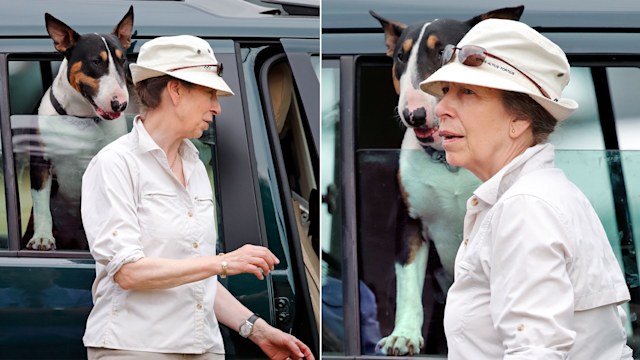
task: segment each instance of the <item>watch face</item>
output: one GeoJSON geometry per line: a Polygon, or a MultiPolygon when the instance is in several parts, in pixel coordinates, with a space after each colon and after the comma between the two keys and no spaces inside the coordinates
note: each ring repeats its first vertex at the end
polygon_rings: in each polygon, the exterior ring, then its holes
{"type": "Polygon", "coordinates": [[[247,337],[251,334],[251,329],[252,331],[253,324],[249,323],[250,322],[246,322],[242,325],[241,326],[239,332],[240,335],[246,338],[247,337]]]}

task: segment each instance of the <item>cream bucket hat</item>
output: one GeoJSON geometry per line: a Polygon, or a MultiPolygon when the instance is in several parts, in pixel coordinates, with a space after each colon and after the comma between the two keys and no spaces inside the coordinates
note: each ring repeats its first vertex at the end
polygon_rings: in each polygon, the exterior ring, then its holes
{"type": "Polygon", "coordinates": [[[465,65],[458,60],[458,51],[451,62],[445,65],[420,84],[422,90],[435,96],[443,97],[441,82],[455,82],[523,93],[528,95],[542,106],[555,118],[559,121],[566,119],[578,108],[577,101],[562,97],[562,92],[570,79],[570,67],[565,54],[557,45],[524,23],[512,20],[494,19],[487,19],[475,25],[455,47],[460,48],[467,45],[479,46],[484,49],[487,55],[483,62],[478,66],[465,65]],[[549,99],[539,90],[536,84],[548,94],[549,99]]]}
{"type": "Polygon", "coordinates": [[[218,96],[235,95],[221,76],[221,65],[217,60],[211,47],[204,39],[189,35],[179,35],[154,38],[142,45],[136,64],[129,65],[134,84],[149,78],[167,75],[196,84],[217,90],[218,96]]]}

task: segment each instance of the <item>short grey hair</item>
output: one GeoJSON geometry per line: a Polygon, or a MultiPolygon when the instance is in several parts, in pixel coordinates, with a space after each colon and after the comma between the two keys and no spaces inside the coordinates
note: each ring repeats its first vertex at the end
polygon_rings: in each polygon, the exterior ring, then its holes
{"type": "Polygon", "coordinates": [[[547,142],[549,136],[554,130],[558,122],[550,113],[528,95],[523,93],[508,91],[502,91],[502,102],[508,112],[520,118],[524,118],[530,121],[533,135],[534,145],[547,142]]]}
{"type": "Polygon", "coordinates": [[[169,81],[173,80],[178,81],[188,88],[192,88],[194,84],[188,82],[168,75],[161,75],[163,76],[153,77],[140,81],[134,86],[139,99],[140,104],[144,109],[149,110],[157,108],[160,104],[161,94],[169,81]]]}

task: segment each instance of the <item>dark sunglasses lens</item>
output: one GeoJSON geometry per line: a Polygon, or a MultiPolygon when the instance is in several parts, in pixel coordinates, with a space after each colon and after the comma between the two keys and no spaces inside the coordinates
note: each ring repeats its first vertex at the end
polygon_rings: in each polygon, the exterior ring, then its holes
{"type": "Polygon", "coordinates": [[[470,46],[466,46],[460,49],[459,56],[460,61],[465,65],[475,67],[482,65],[486,57],[483,49],[475,47],[470,46]]]}
{"type": "Polygon", "coordinates": [[[223,72],[223,65],[222,63],[218,63],[216,67],[217,69],[217,74],[218,76],[222,76],[223,72]]]}
{"type": "Polygon", "coordinates": [[[446,45],[442,52],[441,65],[445,65],[452,61],[454,57],[456,50],[455,46],[450,44],[446,45]]]}

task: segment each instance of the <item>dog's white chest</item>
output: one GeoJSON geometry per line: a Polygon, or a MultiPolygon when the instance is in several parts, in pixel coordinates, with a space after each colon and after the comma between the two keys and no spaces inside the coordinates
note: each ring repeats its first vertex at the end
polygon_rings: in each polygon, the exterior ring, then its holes
{"type": "Polygon", "coordinates": [[[125,116],[109,121],[100,120],[96,122],[92,119],[80,118],[69,116],[39,116],[39,126],[44,147],[44,157],[50,161],[57,178],[60,192],[66,196],[79,198],[80,194],[82,176],[92,158],[106,145],[127,132],[127,126],[125,116]]]}
{"type": "MultiPolygon", "coordinates": [[[[404,189],[410,216],[421,221],[423,225],[423,236],[433,240],[437,248],[443,263],[448,263],[447,259],[454,259],[455,252],[462,239],[463,221],[466,210],[466,201],[480,184],[480,180],[467,170],[461,168],[456,171],[450,171],[443,162],[434,160],[419,144],[412,135],[412,131],[408,131],[404,139],[400,159],[400,180],[404,189]]],[[[442,264],[448,266],[453,264],[442,264]]]]}

